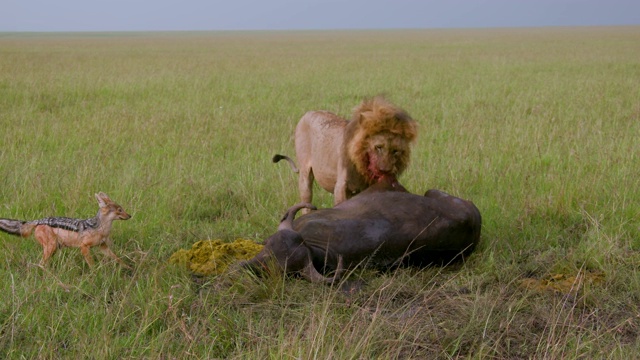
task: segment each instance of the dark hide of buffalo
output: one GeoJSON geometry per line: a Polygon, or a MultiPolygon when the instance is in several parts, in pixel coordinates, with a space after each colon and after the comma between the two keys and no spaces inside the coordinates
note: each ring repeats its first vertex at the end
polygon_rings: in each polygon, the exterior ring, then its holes
{"type": "Polygon", "coordinates": [[[400,265],[424,266],[435,263],[445,263],[470,253],[479,242],[481,227],[481,214],[473,203],[436,190],[430,190],[423,196],[401,191],[386,191],[389,184],[374,186],[333,208],[316,210],[293,221],[297,211],[305,207],[314,208],[311,204],[298,204],[288,210],[277,232],[266,240],[264,249],[252,259],[241,264],[245,268],[260,270],[273,259],[284,272],[298,272],[311,281],[318,282],[333,282],[339,278],[343,270],[360,265],[384,269],[400,265]],[[332,271],[336,273],[331,278],[321,275],[332,271]]]}

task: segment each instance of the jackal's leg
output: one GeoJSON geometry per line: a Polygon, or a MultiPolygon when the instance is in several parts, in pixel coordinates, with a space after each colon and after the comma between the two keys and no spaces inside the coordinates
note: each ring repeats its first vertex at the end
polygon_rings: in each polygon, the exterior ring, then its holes
{"type": "Polygon", "coordinates": [[[94,261],[90,253],[90,246],[83,244],[80,246],[80,250],[87,263],[90,267],[93,267],[94,263],[94,261]]]}
{"type": "Polygon", "coordinates": [[[100,246],[101,251],[106,255],[115,260],[119,263],[124,267],[130,269],[132,268],[128,266],[128,265],[124,263],[124,261],[117,256],[109,247],[106,243],[102,243],[100,246]]]}
{"type": "Polygon", "coordinates": [[[37,226],[34,232],[34,236],[38,242],[42,245],[43,249],[43,256],[40,265],[44,266],[50,257],[54,254],[57,249],[57,243],[56,236],[51,227],[45,225],[37,226]]]}

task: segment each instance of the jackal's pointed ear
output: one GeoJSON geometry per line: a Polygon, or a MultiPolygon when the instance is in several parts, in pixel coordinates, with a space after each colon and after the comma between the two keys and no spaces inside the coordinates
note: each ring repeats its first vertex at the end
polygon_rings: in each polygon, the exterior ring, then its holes
{"type": "Polygon", "coordinates": [[[95,194],[95,196],[97,200],[100,207],[103,207],[107,205],[107,203],[111,201],[109,197],[104,193],[102,192],[98,192],[100,193],[95,194]]]}

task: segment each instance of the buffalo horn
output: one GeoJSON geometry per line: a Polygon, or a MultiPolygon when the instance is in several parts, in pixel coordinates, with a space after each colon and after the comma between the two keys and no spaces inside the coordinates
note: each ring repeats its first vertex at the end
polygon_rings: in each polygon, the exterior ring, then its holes
{"type": "Polygon", "coordinates": [[[299,203],[289,208],[281,220],[278,230],[293,230],[293,221],[297,212],[303,208],[308,208],[312,210],[318,209],[313,205],[309,203],[299,203]]]}

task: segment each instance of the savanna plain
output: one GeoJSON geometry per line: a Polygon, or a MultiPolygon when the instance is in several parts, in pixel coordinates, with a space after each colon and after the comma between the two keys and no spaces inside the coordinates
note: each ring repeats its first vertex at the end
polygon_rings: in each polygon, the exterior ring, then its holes
{"type": "MultiPolygon", "coordinates": [[[[638,358],[640,351],[640,27],[284,32],[0,34],[0,217],[30,220],[49,216],[90,217],[98,210],[93,194],[103,190],[134,217],[113,224],[113,250],[133,268],[129,270],[93,251],[97,266],[89,268],[77,249],[60,249],[46,266],[38,266],[43,251],[37,241],[0,234],[0,358],[321,359],[481,359],[638,358]],[[399,180],[414,194],[434,187],[474,202],[483,215],[481,244],[465,262],[443,267],[393,269],[385,272],[357,268],[340,284],[322,285],[282,275],[197,276],[167,260],[174,253],[204,239],[250,239],[260,243],[275,231],[283,211],[298,201],[296,176],[286,165],[271,163],[273,153],[294,154],[293,129],[306,110],[329,110],[346,117],[363,98],[379,94],[407,110],[419,123],[419,134],[408,169],[399,180]]],[[[332,196],[316,188],[314,204],[330,208],[332,196]]]]}

